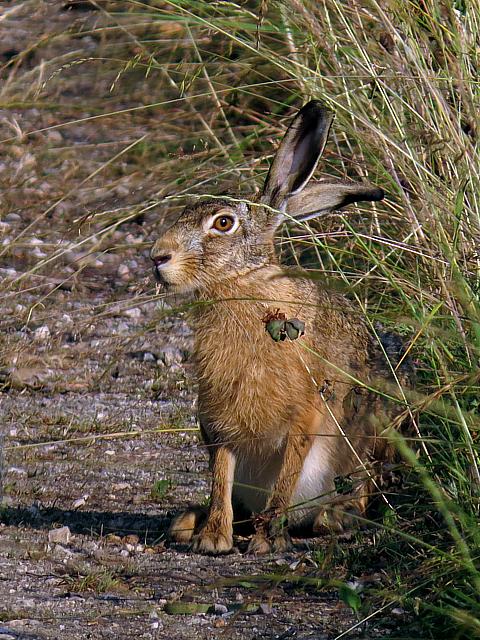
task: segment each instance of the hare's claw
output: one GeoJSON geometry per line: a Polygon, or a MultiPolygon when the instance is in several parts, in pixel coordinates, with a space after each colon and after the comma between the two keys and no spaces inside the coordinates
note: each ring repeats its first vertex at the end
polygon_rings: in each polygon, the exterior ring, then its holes
{"type": "Polygon", "coordinates": [[[319,510],[313,524],[313,533],[322,535],[329,534],[341,535],[346,531],[355,529],[360,525],[366,509],[366,498],[369,494],[366,489],[364,495],[359,498],[346,501],[342,501],[319,510]]]}
{"type": "Polygon", "coordinates": [[[193,538],[194,534],[202,520],[206,517],[206,509],[202,507],[193,507],[181,513],[174,518],[169,528],[168,535],[169,539],[176,543],[185,544],[189,544],[193,538]]]}
{"type": "Polygon", "coordinates": [[[197,553],[210,554],[221,554],[228,553],[233,548],[233,537],[232,532],[212,528],[205,526],[196,537],[195,535],[193,542],[193,551],[197,553]]]}
{"type": "Polygon", "coordinates": [[[273,551],[277,553],[282,553],[292,549],[293,545],[289,534],[285,531],[284,533],[276,536],[273,540],[273,551]]]}
{"type": "Polygon", "coordinates": [[[251,554],[260,555],[264,555],[273,552],[281,553],[289,550],[292,546],[291,540],[288,531],[286,518],[281,512],[270,509],[258,514],[254,518],[255,533],[249,544],[247,552],[251,554]]]}
{"type": "Polygon", "coordinates": [[[247,553],[255,555],[265,555],[271,553],[283,553],[292,548],[291,540],[288,534],[278,535],[270,540],[261,532],[257,532],[250,541],[247,551],[247,553]]]}
{"type": "Polygon", "coordinates": [[[257,525],[256,531],[249,544],[247,552],[256,555],[263,555],[274,552],[281,553],[289,550],[292,546],[291,540],[286,527],[282,523],[282,519],[275,517],[268,519],[258,516],[259,526],[257,525]]]}
{"type": "Polygon", "coordinates": [[[270,553],[273,551],[271,543],[263,533],[256,533],[252,538],[248,546],[247,553],[254,555],[265,555],[270,553]]]}

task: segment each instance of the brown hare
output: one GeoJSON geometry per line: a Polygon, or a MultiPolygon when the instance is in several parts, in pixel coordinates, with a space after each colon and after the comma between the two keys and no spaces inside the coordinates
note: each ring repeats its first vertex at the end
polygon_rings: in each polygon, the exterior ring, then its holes
{"type": "Polygon", "coordinates": [[[379,346],[356,311],[341,295],[329,292],[305,276],[281,266],[274,251],[274,233],[286,219],[306,220],[357,201],[381,201],[384,191],[371,185],[329,180],[308,185],[325,145],[334,114],[318,101],[311,101],[295,116],[275,156],[261,193],[252,203],[233,199],[202,201],[186,208],[176,223],[151,248],[155,277],[168,291],[194,294],[195,362],[199,388],[198,410],[202,435],[209,451],[213,479],[209,512],[197,506],[176,517],[169,530],[173,541],[192,542],[194,550],[204,553],[227,553],[232,547],[234,509],[252,514],[255,531],[248,550],[255,553],[283,550],[290,544],[286,523],[319,530],[326,524],[341,524],[342,513],[350,510],[362,514],[375,484],[375,462],[388,460],[392,452],[381,432],[391,420],[394,410],[369,390],[380,380],[394,382],[393,367],[399,363],[401,348],[398,340],[387,333],[379,346]],[[348,477],[347,490],[339,488],[338,477],[348,477]]]}

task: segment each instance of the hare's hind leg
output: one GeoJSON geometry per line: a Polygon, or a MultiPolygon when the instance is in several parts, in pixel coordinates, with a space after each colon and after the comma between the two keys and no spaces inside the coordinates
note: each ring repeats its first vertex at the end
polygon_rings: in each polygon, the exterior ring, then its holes
{"type": "Polygon", "coordinates": [[[364,480],[356,486],[353,494],[340,496],[336,498],[329,504],[324,506],[318,511],[313,524],[313,533],[318,534],[331,533],[340,534],[347,530],[354,529],[361,524],[361,520],[365,515],[367,506],[372,490],[372,480],[364,480]]]}
{"type": "Polygon", "coordinates": [[[193,537],[198,531],[200,527],[206,518],[207,514],[207,508],[199,505],[190,508],[175,517],[169,527],[168,536],[170,540],[177,543],[186,544],[190,543],[193,537]]]}

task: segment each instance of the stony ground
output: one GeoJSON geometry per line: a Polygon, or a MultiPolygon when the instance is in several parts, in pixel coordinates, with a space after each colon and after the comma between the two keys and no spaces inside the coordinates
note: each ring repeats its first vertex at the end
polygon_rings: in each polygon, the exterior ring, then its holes
{"type": "MultiPolygon", "coordinates": [[[[196,152],[188,141],[179,144],[178,120],[181,106],[172,105],[163,119],[136,107],[178,97],[168,77],[108,62],[116,56],[127,61],[140,52],[143,22],[121,14],[112,20],[98,4],[96,11],[88,3],[27,1],[4,3],[0,27],[1,100],[0,105],[0,187],[2,191],[0,225],[0,397],[3,487],[0,516],[0,639],[244,638],[335,639],[356,623],[351,611],[339,601],[337,589],[320,587],[319,579],[349,577],[341,565],[331,567],[332,541],[296,541],[296,552],[260,560],[244,555],[245,541],[239,536],[234,554],[218,558],[195,555],[185,548],[169,547],[164,536],[172,514],[190,503],[206,500],[209,482],[205,453],[197,440],[194,384],[188,363],[192,340],[182,312],[154,296],[147,251],[163,218],[160,195],[176,193],[180,173],[187,180],[193,166],[199,180],[212,174],[212,162],[202,165],[204,149],[196,152]],[[133,108],[117,117],[91,117],[133,108]]],[[[167,57],[181,26],[157,27],[158,58],[167,57]]],[[[361,630],[353,629],[346,636],[355,637],[361,630]]]]}
{"type": "Polygon", "coordinates": [[[171,514],[191,502],[204,501],[208,494],[207,457],[196,439],[194,386],[187,365],[191,338],[181,318],[154,321],[156,315],[165,314],[154,302],[122,311],[111,306],[108,314],[97,313],[104,295],[100,294],[85,308],[80,294],[73,293],[71,303],[64,300],[61,322],[42,320],[40,327],[15,327],[4,337],[5,350],[12,354],[12,364],[4,370],[4,390],[1,395],[2,427],[4,431],[4,493],[0,529],[0,638],[149,638],[335,638],[353,619],[338,601],[337,592],[294,583],[288,576],[322,578],[326,541],[298,541],[295,553],[258,560],[243,554],[245,541],[237,538],[238,549],[228,557],[213,558],[192,554],[187,548],[169,548],[164,536],[171,514]],[[168,607],[179,602],[188,607],[181,613],[168,607]],[[72,332],[67,314],[74,325],[85,329],[72,332]],[[208,613],[200,612],[199,605],[209,605],[208,613]],[[76,315],[75,304],[83,304],[76,315]]]}

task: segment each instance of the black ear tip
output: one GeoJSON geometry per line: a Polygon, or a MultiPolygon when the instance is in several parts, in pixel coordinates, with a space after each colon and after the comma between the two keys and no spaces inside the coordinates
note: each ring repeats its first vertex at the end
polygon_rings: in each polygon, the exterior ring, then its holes
{"type": "Polygon", "coordinates": [[[301,114],[305,117],[309,117],[317,119],[322,118],[334,118],[334,112],[329,108],[320,100],[311,100],[303,106],[300,110],[299,114],[301,114]]]}
{"type": "Polygon", "coordinates": [[[384,199],[385,195],[385,194],[384,190],[378,187],[376,187],[372,189],[370,196],[371,201],[380,201],[384,199]]]}

